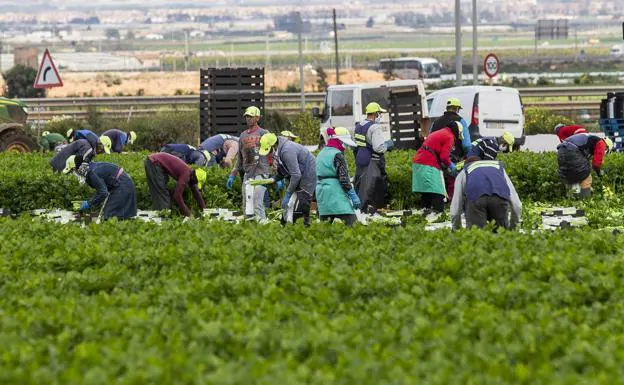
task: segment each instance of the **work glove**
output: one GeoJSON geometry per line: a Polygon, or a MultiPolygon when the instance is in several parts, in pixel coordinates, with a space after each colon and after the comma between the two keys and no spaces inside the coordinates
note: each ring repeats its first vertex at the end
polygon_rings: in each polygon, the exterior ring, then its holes
{"type": "Polygon", "coordinates": [[[456,171],[458,172],[462,170],[465,163],[464,161],[461,161],[456,164],[456,171]]]}
{"type": "Polygon", "coordinates": [[[457,167],[455,163],[451,162],[450,166],[449,167],[450,173],[453,175],[457,175],[458,171],[457,172],[457,167]]]}
{"type": "Polygon", "coordinates": [[[292,193],[290,192],[286,192],[282,201],[281,208],[282,206],[282,209],[286,210],[288,206],[288,204],[292,195],[292,193]]]}
{"type": "Polygon", "coordinates": [[[234,181],[235,181],[235,177],[234,175],[230,175],[227,180],[226,184],[226,188],[228,191],[232,189],[234,181]]]}
{"type": "Polygon", "coordinates": [[[384,142],[385,146],[387,150],[390,150],[394,148],[394,144],[392,140],[388,140],[384,142]]]}
{"type": "Polygon", "coordinates": [[[285,185],[284,181],[282,180],[280,180],[276,182],[276,186],[278,191],[280,191],[284,189],[285,185]]]}
{"type": "Polygon", "coordinates": [[[80,211],[85,211],[89,209],[90,207],[89,202],[87,201],[83,201],[80,206],[80,211]]]}
{"type": "Polygon", "coordinates": [[[361,208],[361,202],[357,194],[353,188],[347,192],[347,194],[352,201],[353,207],[356,211],[357,210],[361,208]]]}

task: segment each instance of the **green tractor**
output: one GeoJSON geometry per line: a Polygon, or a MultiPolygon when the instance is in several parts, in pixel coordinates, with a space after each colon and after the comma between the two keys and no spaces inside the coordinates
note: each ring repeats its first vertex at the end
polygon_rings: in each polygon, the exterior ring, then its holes
{"type": "Polygon", "coordinates": [[[22,101],[0,97],[0,152],[6,151],[13,152],[28,152],[38,150],[39,147],[35,139],[27,131],[27,127],[26,123],[28,115],[27,107],[22,101]]]}

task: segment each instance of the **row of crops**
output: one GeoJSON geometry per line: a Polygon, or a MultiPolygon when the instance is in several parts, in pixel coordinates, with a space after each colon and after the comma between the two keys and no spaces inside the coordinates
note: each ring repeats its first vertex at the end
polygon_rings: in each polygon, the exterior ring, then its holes
{"type": "MultiPolygon", "coordinates": [[[[467,230],[427,232],[419,221],[400,227],[315,224],[311,227],[220,223],[197,218],[184,222],[178,217],[161,224],[113,220],[97,225],[64,225],[36,220],[27,215],[0,220],[0,384],[386,384],[419,383],[436,384],[533,384],[620,383],[624,332],[624,240],[606,227],[617,227],[624,218],[618,191],[623,187],[617,175],[624,172],[624,157],[610,154],[605,165],[607,176],[597,184],[597,194],[587,202],[568,201],[558,182],[554,155],[519,153],[502,158],[527,208],[523,232],[467,230]],[[550,205],[574,205],[585,210],[590,227],[560,231],[530,231],[540,209],[550,205]],[[613,197],[602,196],[602,184],[617,192],[613,197]]],[[[47,165],[47,156],[0,154],[0,207],[23,213],[36,208],[71,208],[71,202],[93,193],[72,178],[52,174],[47,165]]],[[[410,194],[410,152],[395,152],[388,157],[393,208],[414,208],[417,199],[410,194]]],[[[101,157],[122,165],[136,181],[140,208],[149,208],[149,197],[142,165],[143,153],[101,157]]],[[[229,196],[224,187],[226,171],[215,169],[203,194],[210,207],[238,207],[239,192],[229,196]]]]}

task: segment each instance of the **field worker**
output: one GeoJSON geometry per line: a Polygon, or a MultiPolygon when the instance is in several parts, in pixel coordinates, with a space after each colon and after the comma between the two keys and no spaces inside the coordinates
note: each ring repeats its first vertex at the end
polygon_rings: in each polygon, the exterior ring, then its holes
{"type": "Polygon", "coordinates": [[[508,132],[504,132],[500,137],[483,137],[478,139],[472,143],[472,148],[468,151],[467,157],[477,157],[483,160],[495,160],[499,152],[512,152],[515,140],[514,135],[508,132]]]}
{"type": "Polygon", "coordinates": [[[348,226],[353,226],[356,219],[354,209],[360,209],[361,203],[350,181],[346,159],[344,154],[346,146],[355,147],[356,143],[351,138],[349,131],[343,127],[337,127],[327,129],[328,140],[326,146],[318,153],[316,161],[316,175],[317,179],[316,190],[317,209],[321,220],[332,222],[338,218],[348,226]]]}
{"type": "Polygon", "coordinates": [[[171,209],[171,195],[173,197],[183,215],[187,217],[191,216],[191,211],[184,201],[183,194],[186,187],[189,187],[195,199],[199,205],[200,209],[205,209],[205,204],[201,193],[201,189],[206,180],[207,175],[205,170],[199,169],[193,170],[182,160],[170,154],[160,152],[152,154],[145,159],[144,164],[149,188],[152,199],[153,207],[157,210],[171,209]],[[176,180],[176,186],[172,195],[167,187],[169,176],[176,180]]]}
{"type": "Polygon", "coordinates": [[[66,139],[63,135],[56,133],[51,133],[48,131],[44,131],[41,137],[39,142],[44,152],[56,150],[55,149],[57,146],[64,145],[68,143],[66,139]]]}
{"type": "Polygon", "coordinates": [[[61,173],[65,167],[67,159],[71,156],[80,156],[85,163],[90,163],[95,154],[95,153],[89,142],[84,139],[79,139],[61,148],[49,162],[54,172],[61,173]]]}
{"type": "Polygon", "coordinates": [[[429,131],[432,133],[441,129],[446,128],[451,126],[452,122],[460,122],[462,125],[462,132],[463,134],[461,138],[457,134],[454,148],[451,154],[452,162],[459,162],[467,153],[472,147],[471,139],[467,122],[461,116],[459,112],[462,108],[460,99],[454,98],[449,98],[447,101],[446,110],[443,115],[434,121],[429,131]]]}
{"type": "Polygon", "coordinates": [[[219,165],[223,168],[233,168],[237,156],[239,151],[239,138],[237,137],[225,134],[218,134],[207,139],[200,144],[199,149],[203,151],[206,151],[212,155],[209,165],[219,165]]]}
{"type": "MultiPolygon", "coordinates": [[[[236,169],[231,172],[226,184],[226,189],[231,189],[237,174],[240,174],[243,181],[243,208],[245,208],[247,202],[246,193],[246,182],[255,179],[268,179],[273,172],[268,156],[259,154],[260,142],[260,138],[268,132],[258,125],[261,115],[260,109],[254,106],[250,106],[245,110],[244,115],[246,122],[247,129],[241,133],[239,140],[239,151],[237,165],[236,169]]],[[[264,197],[268,189],[263,185],[253,186],[253,211],[255,216],[258,221],[266,221],[264,197]]]]}
{"type": "Polygon", "coordinates": [[[574,135],[581,133],[589,133],[583,126],[579,125],[565,125],[560,123],[555,126],[554,132],[561,142],[574,135]]]}
{"type": "Polygon", "coordinates": [[[316,186],[316,168],[315,159],[311,152],[303,146],[284,137],[278,137],[271,133],[266,133],[261,137],[259,155],[264,156],[271,155],[277,171],[274,180],[278,181],[288,178],[289,183],[282,201],[282,208],[286,210],[281,223],[294,223],[298,218],[302,217],[305,226],[310,226],[310,210],[312,199],[316,186]]]}
{"type": "Polygon", "coordinates": [[[291,140],[297,143],[300,143],[300,137],[291,132],[292,131],[285,130],[280,133],[281,136],[288,139],[289,140],[291,140]]]}
{"type": "Polygon", "coordinates": [[[373,214],[379,209],[385,207],[387,194],[388,184],[387,176],[385,166],[385,158],[384,153],[393,147],[392,140],[384,141],[383,132],[381,123],[382,114],[388,112],[377,103],[373,102],[367,105],[365,109],[367,117],[364,121],[356,125],[354,134],[355,142],[357,146],[355,150],[356,163],[355,188],[362,204],[362,209],[366,212],[373,214]]]}
{"type": "Polygon", "coordinates": [[[497,161],[483,161],[476,157],[469,157],[466,161],[466,165],[456,178],[455,187],[455,194],[451,203],[450,213],[453,229],[457,230],[462,227],[461,214],[465,211],[466,224],[467,228],[474,226],[481,228],[485,227],[488,222],[494,221],[497,227],[503,227],[507,229],[513,229],[521,220],[522,204],[514,187],[501,162],[497,161]],[[509,218],[509,206],[511,206],[511,222],[509,218]]]}
{"type": "Polygon", "coordinates": [[[86,200],[81,203],[79,207],[80,211],[84,211],[101,206],[100,212],[103,219],[115,217],[119,219],[127,219],[136,216],[137,210],[136,190],[133,182],[129,175],[123,169],[112,163],[98,162],[87,162],[79,155],[71,155],[67,160],[63,173],[67,174],[71,172],[75,173],[81,182],[83,181],[92,188],[96,190],[95,194],[90,200],[86,200]]]}
{"type": "Polygon", "coordinates": [[[442,213],[444,209],[444,200],[447,196],[444,174],[447,173],[454,175],[456,174],[456,165],[451,159],[450,155],[457,136],[462,134],[463,127],[460,122],[450,122],[450,126],[434,132],[429,135],[415,154],[412,160],[412,192],[421,194],[421,207],[427,211],[432,210],[436,213],[442,213]]]}
{"type": "Polygon", "coordinates": [[[602,166],[605,154],[613,149],[614,145],[613,141],[608,138],[601,138],[597,136],[584,133],[580,133],[572,136],[563,141],[557,148],[557,156],[559,168],[559,176],[563,183],[574,192],[580,194],[580,197],[586,198],[591,196],[592,177],[591,174],[592,167],[600,177],[603,175],[602,166]],[[589,157],[593,157],[591,167],[589,161],[589,157]]]}
{"type": "Polygon", "coordinates": [[[200,167],[204,167],[208,165],[212,157],[208,151],[202,151],[198,150],[194,147],[186,144],[175,144],[166,144],[161,150],[161,151],[175,156],[179,158],[189,165],[194,165],[200,167]]]}
{"type": "Polygon", "coordinates": [[[104,149],[107,154],[111,152],[121,153],[126,145],[131,144],[135,142],[137,138],[137,134],[133,131],[127,133],[117,129],[111,129],[106,131],[100,136],[100,140],[104,146],[104,149]],[[110,139],[110,146],[104,145],[104,142],[102,140],[104,136],[110,139]]]}
{"type": "Polygon", "coordinates": [[[88,141],[95,152],[98,148],[98,144],[100,143],[99,137],[96,134],[89,130],[83,129],[85,130],[77,130],[69,129],[67,132],[67,138],[70,143],[76,140],[80,139],[84,139],[88,141]]]}

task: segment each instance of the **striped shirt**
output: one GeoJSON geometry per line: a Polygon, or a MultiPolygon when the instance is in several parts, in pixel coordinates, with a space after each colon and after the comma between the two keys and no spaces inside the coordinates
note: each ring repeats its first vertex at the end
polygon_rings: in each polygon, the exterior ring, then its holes
{"type": "Polygon", "coordinates": [[[496,137],[483,137],[476,140],[472,143],[472,147],[467,156],[468,157],[472,156],[476,156],[483,160],[494,160],[497,158],[497,154],[501,151],[496,137]]]}

